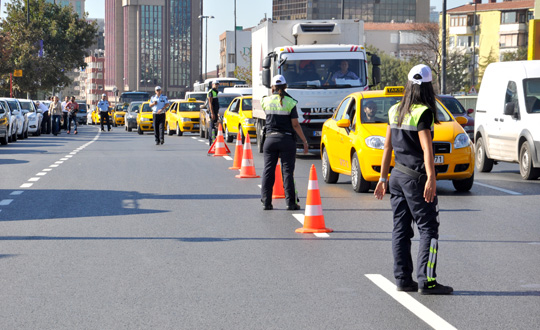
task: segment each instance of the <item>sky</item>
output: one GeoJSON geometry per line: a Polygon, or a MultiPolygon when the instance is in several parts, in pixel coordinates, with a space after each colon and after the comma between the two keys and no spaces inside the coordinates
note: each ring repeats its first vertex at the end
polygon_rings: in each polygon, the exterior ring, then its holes
{"type": "MultiPolygon", "coordinates": [[[[234,26],[234,0],[204,0],[204,15],[213,16],[216,18],[208,20],[208,71],[214,71],[219,62],[219,35],[228,30],[233,30],[234,26]]],[[[269,19],[272,15],[272,0],[237,0],[237,25],[245,28],[255,26],[264,18],[266,14],[269,19]]],[[[85,8],[88,13],[90,18],[104,18],[105,14],[104,6],[105,0],[85,0],[85,8]]],[[[447,10],[470,2],[470,0],[447,0],[447,10]]],[[[438,11],[442,11],[442,0],[430,0],[431,6],[435,6],[438,11]]],[[[5,5],[9,0],[1,0],[1,16],[4,17],[5,5]]],[[[487,0],[482,1],[487,3],[487,0]]]]}

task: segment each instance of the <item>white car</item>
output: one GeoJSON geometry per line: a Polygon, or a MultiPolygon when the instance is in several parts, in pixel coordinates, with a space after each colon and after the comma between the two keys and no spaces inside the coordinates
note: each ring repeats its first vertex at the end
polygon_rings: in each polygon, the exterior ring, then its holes
{"type": "Polygon", "coordinates": [[[16,116],[18,118],[17,125],[17,139],[23,139],[28,137],[28,119],[23,113],[20,105],[18,100],[14,98],[1,98],[6,101],[10,109],[12,115],[16,116]]]}
{"type": "Polygon", "coordinates": [[[39,136],[41,133],[41,125],[43,118],[43,114],[42,116],[41,110],[37,109],[33,101],[25,99],[18,99],[20,105],[23,113],[28,119],[28,133],[32,133],[35,136],[39,136]]]}
{"type": "Polygon", "coordinates": [[[0,103],[0,144],[3,145],[7,145],[10,137],[11,132],[9,130],[9,119],[8,114],[9,110],[6,109],[2,103],[0,103]]]}
{"type": "Polygon", "coordinates": [[[9,121],[9,126],[8,130],[9,134],[8,139],[9,142],[16,142],[17,140],[17,130],[19,119],[16,115],[12,114],[12,112],[6,100],[4,99],[0,99],[0,102],[7,112],[7,116],[9,121]]]}

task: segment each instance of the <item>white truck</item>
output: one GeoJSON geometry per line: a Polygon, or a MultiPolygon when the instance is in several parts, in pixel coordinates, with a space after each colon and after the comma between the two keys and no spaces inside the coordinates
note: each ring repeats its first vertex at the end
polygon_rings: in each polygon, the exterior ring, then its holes
{"type": "Polygon", "coordinates": [[[364,22],[359,20],[345,20],[311,21],[304,20],[282,21],[266,20],[252,30],[252,75],[253,97],[253,117],[256,121],[257,145],[258,151],[262,152],[266,116],[261,107],[261,99],[271,94],[271,77],[281,73],[287,81],[287,93],[297,101],[298,118],[310,149],[319,149],[323,123],[328,119],[345,96],[354,92],[367,90],[370,85],[368,81],[368,55],[370,55],[373,66],[372,85],[376,85],[380,80],[380,58],[374,54],[368,54],[363,46],[364,38],[364,22]]]}

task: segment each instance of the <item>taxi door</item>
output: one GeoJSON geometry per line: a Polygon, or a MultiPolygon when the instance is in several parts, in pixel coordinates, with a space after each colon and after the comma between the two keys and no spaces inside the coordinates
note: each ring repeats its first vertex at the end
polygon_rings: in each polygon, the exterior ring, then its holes
{"type": "Polygon", "coordinates": [[[354,97],[350,96],[344,99],[338,107],[334,116],[332,119],[332,123],[328,126],[327,141],[328,145],[327,148],[327,152],[328,156],[331,166],[334,171],[343,169],[345,167],[341,163],[343,156],[343,135],[348,138],[346,130],[337,126],[337,122],[343,118],[345,114],[348,109],[351,102],[355,103],[354,102],[354,97]]]}
{"type": "Polygon", "coordinates": [[[179,103],[175,102],[170,107],[169,111],[166,112],[166,126],[170,127],[170,129],[176,129],[177,125],[177,112],[178,104],[179,103]]]}
{"type": "Polygon", "coordinates": [[[344,171],[351,172],[351,151],[355,137],[356,133],[357,113],[360,113],[357,111],[358,103],[354,97],[352,97],[347,109],[342,119],[350,119],[350,126],[347,128],[341,128],[340,150],[341,150],[339,157],[340,165],[344,171]]]}
{"type": "Polygon", "coordinates": [[[226,124],[228,131],[232,133],[237,133],[238,131],[239,117],[239,111],[241,100],[240,98],[235,98],[231,104],[228,109],[228,114],[226,122],[226,124]]]}

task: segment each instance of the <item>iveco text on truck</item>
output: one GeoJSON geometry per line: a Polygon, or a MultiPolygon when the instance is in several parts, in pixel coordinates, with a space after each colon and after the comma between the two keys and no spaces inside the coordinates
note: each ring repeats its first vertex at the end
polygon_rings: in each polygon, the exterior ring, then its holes
{"type": "Polygon", "coordinates": [[[252,32],[252,55],[253,116],[256,120],[258,151],[262,152],[264,137],[265,114],[261,107],[261,99],[271,94],[271,77],[277,74],[283,75],[287,81],[287,91],[297,102],[298,118],[311,150],[320,148],[320,140],[323,123],[330,117],[343,98],[351,93],[369,89],[367,55],[371,55],[371,61],[373,65],[373,86],[380,82],[380,59],[375,55],[368,54],[362,45],[364,41],[363,21],[355,20],[307,21],[277,21],[267,20],[256,27],[252,32]]]}

